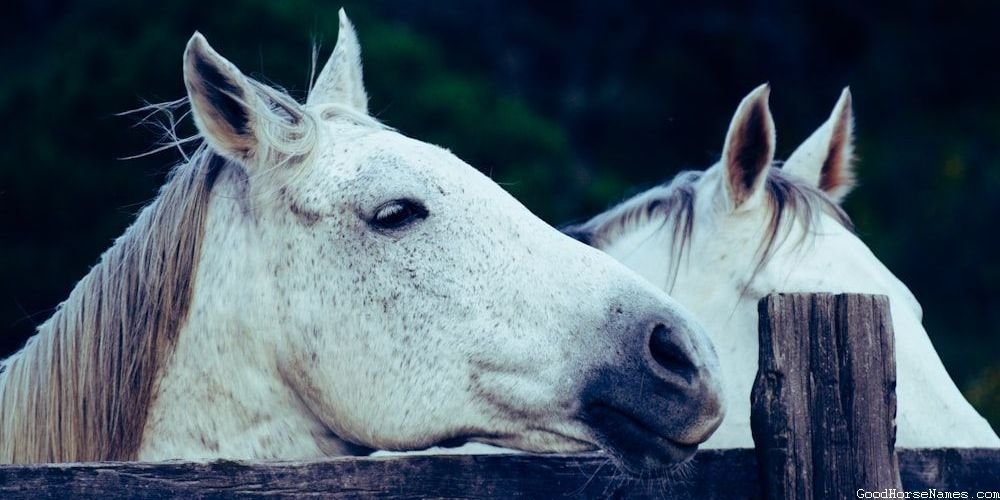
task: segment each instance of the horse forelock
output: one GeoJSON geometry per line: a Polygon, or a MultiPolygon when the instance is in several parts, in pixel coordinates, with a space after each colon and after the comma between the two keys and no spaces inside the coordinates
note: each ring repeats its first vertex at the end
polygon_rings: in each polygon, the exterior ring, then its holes
{"type": "MultiPolygon", "coordinates": [[[[605,248],[620,237],[649,223],[659,223],[663,227],[672,222],[672,248],[670,265],[675,274],[681,258],[690,245],[695,223],[696,184],[703,176],[703,171],[686,171],[680,173],[669,183],[657,186],[631,198],[585,222],[564,227],[563,232],[591,246],[605,248]]],[[[755,253],[757,257],[749,283],[771,258],[777,245],[787,236],[793,224],[801,224],[804,230],[802,238],[793,245],[798,246],[805,244],[805,237],[814,233],[822,215],[828,215],[846,229],[853,231],[853,224],[841,207],[823,192],[784,172],[779,168],[769,168],[764,186],[769,217],[763,238],[755,253]]]]}
{"type": "Polygon", "coordinates": [[[51,317],[41,325],[22,350],[0,363],[0,463],[50,462],[136,459],[158,371],[173,348],[192,301],[193,282],[200,254],[210,193],[226,161],[203,146],[184,164],[177,166],[155,200],[141,211],[136,220],[79,283],[51,317]]]}

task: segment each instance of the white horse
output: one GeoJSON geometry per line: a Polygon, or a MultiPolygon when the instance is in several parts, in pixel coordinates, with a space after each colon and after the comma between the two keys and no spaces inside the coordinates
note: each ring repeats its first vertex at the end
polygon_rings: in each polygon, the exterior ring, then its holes
{"type": "Polygon", "coordinates": [[[193,459],[297,459],[367,452],[372,448],[406,450],[465,439],[535,452],[573,452],[603,448],[629,473],[659,473],[690,457],[719,424],[722,415],[716,356],[701,326],[682,307],[607,255],[574,241],[542,222],[492,181],[445,150],[404,137],[368,117],[356,34],[343,13],[338,43],[304,105],[244,75],[195,33],[185,51],[183,69],[191,110],[205,145],[185,164],[178,166],[159,194],[21,351],[0,364],[0,462],[193,459]]]}
{"type": "Polygon", "coordinates": [[[845,89],[830,118],[793,153],[781,170],[772,165],[776,135],[768,105],[769,88],[761,85],[742,101],[730,125],[720,162],[704,171],[680,173],[670,184],[651,189],[582,224],[564,228],[569,234],[604,250],[692,309],[707,327],[721,362],[728,417],[706,447],[753,447],[750,429],[750,394],[758,363],[758,300],[773,292],[852,292],[889,295],[897,348],[898,444],[904,447],[953,447],[1000,446],[996,433],[963,397],[947,373],[921,324],[922,309],[906,286],[893,275],[852,231],[850,221],[837,204],[854,186],[852,155],[852,116],[850,92],[845,89]]]}

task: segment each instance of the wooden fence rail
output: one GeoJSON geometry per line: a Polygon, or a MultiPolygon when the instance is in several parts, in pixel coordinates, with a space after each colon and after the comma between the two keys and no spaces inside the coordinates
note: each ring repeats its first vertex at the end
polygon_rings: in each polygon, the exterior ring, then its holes
{"type": "MultiPolygon", "coordinates": [[[[52,464],[28,466],[0,466],[0,499],[89,498],[111,499],[120,498],[308,496],[320,495],[329,498],[361,498],[373,496],[398,499],[421,498],[666,498],[709,500],[738,500],[763,498],[754,449],[702,450],[695,457],[689,469],[676,479],[640,482],[626,479],[616,472],[604,455],[490,455],[339,458],[313,462],[294,462],[120,463],[52,464]]],[[[1000,491],[1000,454],[994,449],[905,449],[898,452],[903,489],[910,491],[966,491],[972,499],[976,492],[1000,491]]]]}
{"type": "Polygon", "coordinates": [[[340,458],[311,462],[206,462],[45,464],[25,466],[0,465],[0,498],[112,498],[321,496],[328,498],[641,498],[721,499],[796,498],[803,499],[858,498],[859,490],[885,495],[895,488],[920,494],[911,498],[1000,498],[1000,449],[893,449],[895,408],[892,333],[887,298],[867,295],[791,294],[770,296],[761,301],[761,369],[754,387],[752,420],[756,449],[706,450],[699,452],[688,466],[670,478],[640,481],[622,476],[604,455],[483,455],[340,458]]]}

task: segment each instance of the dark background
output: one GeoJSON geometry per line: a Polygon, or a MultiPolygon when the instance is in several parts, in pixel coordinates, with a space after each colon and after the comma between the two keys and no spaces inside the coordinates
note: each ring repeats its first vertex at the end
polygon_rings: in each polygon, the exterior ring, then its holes
{"type": "MultiPolygon", "coordinates": [[[[697,6],[605,2],[387,1],[344,4],[359,30],[373,115],[413,137],[448,147],[464,160],[488,173],[548,222],[558,224],[597,213],[627,195],[666,179],[682,168],[702,168],[716,161],[728,122],[740,98],[761,82],[771,82],[780,158],[784,158],[827,117],[842,87],[850,84],[855,98],[859,187],[845,203],[862,239],[913,290],[925,309],[925,323],[948,369],[971,401],[998,427],[1000,417],[1000,261],[996,232],[1000,203],[1000,2],[933,1],[867,2],[699,2],[697,6]]],[[[125,162],[116,159],[149,150],[158,135],[115,113],[184,96],[180,59],[186,41],[196,28],[247,73],[304,97],[312,42],[322,41],[324,60],[336,37],[338,4],[306,0],[222,2],[175,0],[164,2],[7,0],[0,8],[0,358],[14,351],[52,311],[154,193],[178,155],[174,151],[125,162]]]]}

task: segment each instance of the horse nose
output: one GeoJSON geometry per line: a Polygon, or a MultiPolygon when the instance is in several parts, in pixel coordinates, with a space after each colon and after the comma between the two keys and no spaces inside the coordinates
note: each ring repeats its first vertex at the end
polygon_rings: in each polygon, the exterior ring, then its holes
{"type": "Polygon", "coordinates": [[[653,380],[651,389],[654,393],[673,394],[685,399],[700,401],[700,409],[704,415],[715,413],[721,420],[721,390],[719,376],[716,372],[717,358],[713,348],[702,331],[700,325],[683,322],[674,322],[671,326],[662,322],[653,322],[652,327],[648,329],[642,351],[644,355],[640,363],[639,376],[653,380]]]}
{"type": "Polygon", "coordinates": [[[689,458],[701,443],[708,439],[721,422],[723,411],[716,355],[701,325],[679,313],[656,311],[651,313],[648,309],[637,314],[623,316],[622,335],[615,340],[617,348],[608,350],[610,364],[599,365],[587,378],[582,394],[581,417],[593,430],[599,444],[618,452],[624,468],[637,470],[652,470],[673,465],[689,458]]]}
{"type": "Polygon", "coordinates": [[[677,335],[670,328],[663,324],[656,324],[651,331],[647,343],[648,349],[646,362],[659,379],[679,377],[687,384],[691,384],[696,378],[698,368],[693,359],[696,354],[688,338],[681,335],[677,335]]]}
{"type": "Polygon", "coordinates": [[[684,322],[674,322],[672,326],[659,322],[650,327],[643,346],[644,358],[640,364],[639,376],[652,382],[649,388],[652,394],[686,408],[682,410],[671,408],[672,417],[668,421],[678,418],[687,422],[673,436],[674,441],[684,444],[696,444],[706,439],[720,424],[724,412],[721,399],[721,389],[715,367],[717,362],[714,349],[707,341],[699,325],[695,325],[684,322]]]}

